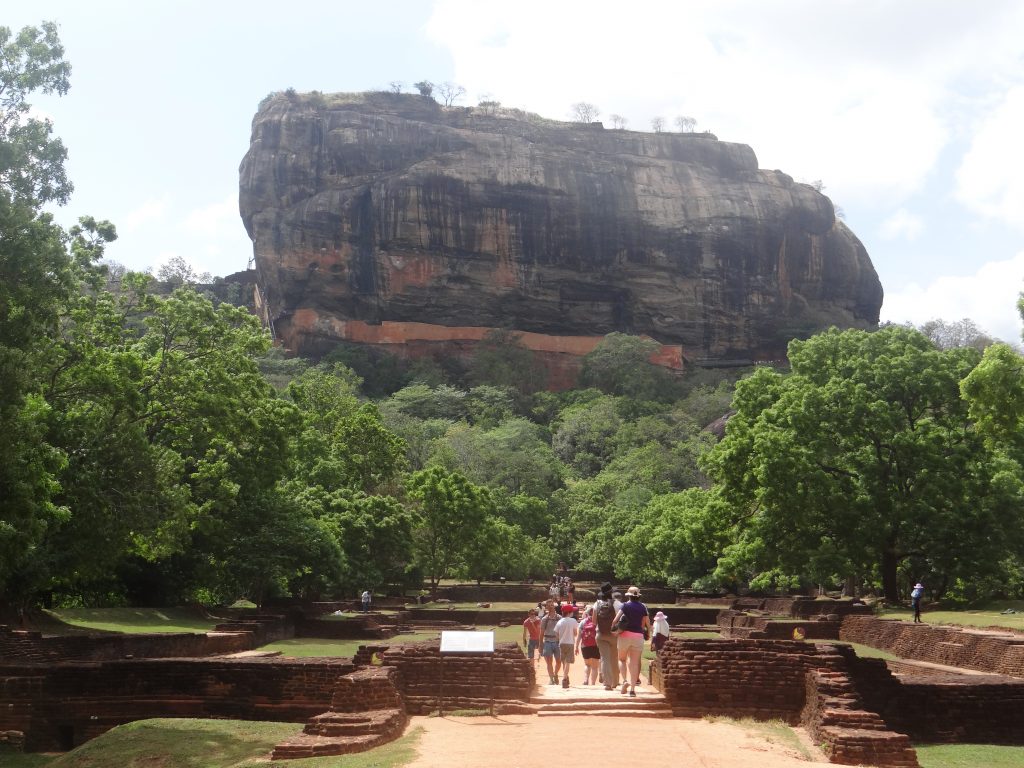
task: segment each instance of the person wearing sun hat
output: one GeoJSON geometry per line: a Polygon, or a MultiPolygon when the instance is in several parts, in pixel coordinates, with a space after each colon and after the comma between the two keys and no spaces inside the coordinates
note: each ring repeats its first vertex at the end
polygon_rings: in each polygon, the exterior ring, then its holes
{"type": "Polygon", "coordinates": [[[661,610],[655,614],[651,636],[651,650],[659,652],[670,637],[670,628],[667,617],[661,610]]]}
{"type": "Polygon", "coordinates": [[[915,585],[911,595],[912,606],[914,611],[914,623],[921,623],[920,607],[924,592],[924,585],[918,581],[915,585]]]}
{"type": "Polygon", "coordinates": [[[626,593],[627,601],[623,603],[615,620],[616,626],[622,627],[618,639],[618,655],[622,682],[621,693],[626,694],[628,689],[630,696],[636,696],[635,688],[640,676],[640,667],[646,630],[651,626],[647,607],[640,600],[641,595],[638,587],[630,586],[626,593]]]}

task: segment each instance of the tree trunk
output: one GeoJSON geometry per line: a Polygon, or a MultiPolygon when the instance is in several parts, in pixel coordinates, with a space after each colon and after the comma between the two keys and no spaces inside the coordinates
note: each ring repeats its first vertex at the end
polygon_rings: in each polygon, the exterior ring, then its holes
{"type": "Polygon", "coordinates": [[[895,552],[891,550],[885,550],[882,554],[882,582],[884,599],[889,603],[894,604],[899,602],[897,578],[897,568],[899,560],[895,552]]]}

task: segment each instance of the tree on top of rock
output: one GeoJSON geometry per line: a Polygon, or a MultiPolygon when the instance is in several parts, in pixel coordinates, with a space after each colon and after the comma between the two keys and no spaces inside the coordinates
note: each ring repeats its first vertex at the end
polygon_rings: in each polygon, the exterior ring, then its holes
{"type": "Polygon", "coordinates": [[[582,101],[572,104],[570,110],[570,114],[574,122],[589,123],[597,121],[600,115],[600,109],[595,105],[591,103],[582,101]]]}

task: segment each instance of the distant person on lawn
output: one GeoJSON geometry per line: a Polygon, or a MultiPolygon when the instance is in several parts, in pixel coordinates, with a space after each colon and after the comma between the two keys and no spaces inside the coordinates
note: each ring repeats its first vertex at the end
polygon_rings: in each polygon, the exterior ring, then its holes
{"type": "Polygon", "coordinates": [[[541,629],[541,623],[536,609],[530,609],[529,614],[523,624],[523,642],[527,649],[527,658],[535,665],[539,657],[540,643],[542,638],[541,629]]]}
{"type": "Polygon", "coordinates": [[[367,613],[370,609],[372,600],[372,596],[369,590],[364,590],[361,596],[361,600],[362,612],[367,613]]]}
{"type": "Polygon", "coordinates": [[[911,594],[911,598],[914,615],[914,623],[921,623],[921,615],[920,611],[922,598],[924,593],[924,585],[920,582],[915,584],[915,586],[911,594]]]}
{"type": "Polygon", "coordinates": [[[559,645],[559,657],[562,667],[562,688],[569,688],[569,669],[574,661],[574,651],[578,630],[578,623],[574,616],[575,608],[570,603],[562,606],[563,617],[557,623],[555,629],[559,645]]]}

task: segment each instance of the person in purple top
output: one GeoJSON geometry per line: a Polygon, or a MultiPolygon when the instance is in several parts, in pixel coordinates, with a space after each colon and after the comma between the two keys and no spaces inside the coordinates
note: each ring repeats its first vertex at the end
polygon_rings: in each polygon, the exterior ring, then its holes
{"type": "Polygon", "coordinates": [[[618,636],[618,655],[622,682],[621,693],[625,694],[628,690],[630,696],[636,696],[635,688],[640,676],[640,667],[646,631],[649,631],[650,623],[647,607],[640,600],[640,590],[635,586],[631,586],[626,593],[627,601],[623,603],[615,619],[616,625],[623,627],[618,636]]]}

